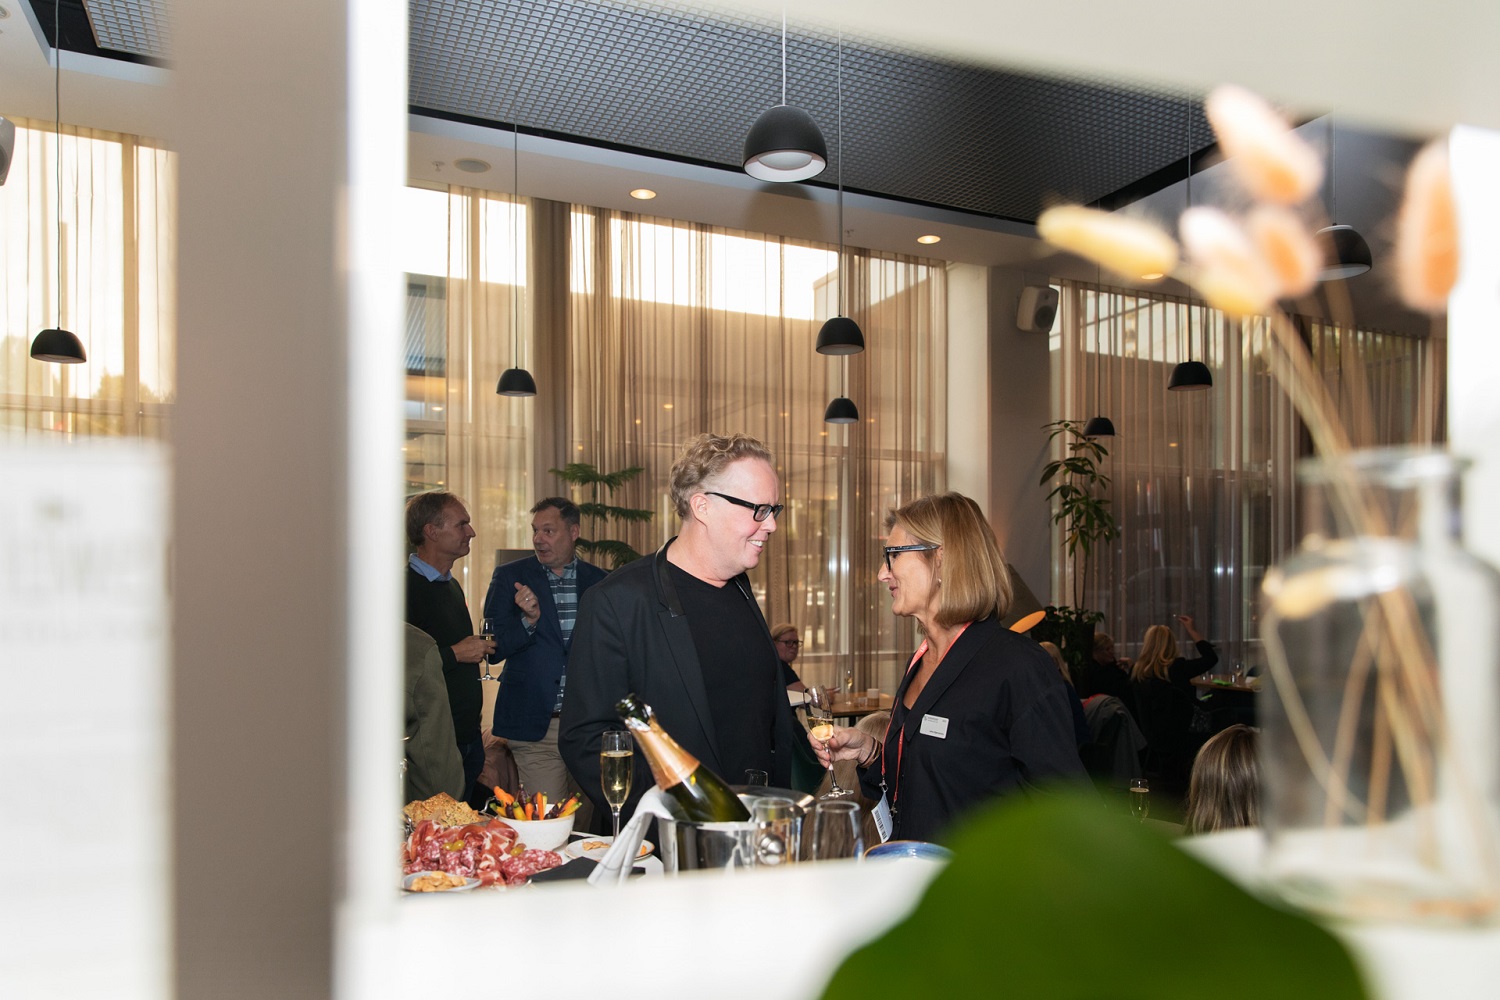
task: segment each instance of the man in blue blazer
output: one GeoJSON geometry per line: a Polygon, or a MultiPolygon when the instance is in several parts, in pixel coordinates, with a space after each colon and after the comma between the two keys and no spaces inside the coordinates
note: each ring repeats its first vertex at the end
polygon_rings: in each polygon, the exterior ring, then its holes
{"type": "Polygon", "coordinates": [[[554,802],[580,790],[570,776],[558,750],[559,721],[566,685],[566,664],[580,596],[607,575],[604,570],[575,557],[580,528],[580,510],[572,501],[557,496],[540,499],[531,510],[534,555],[495,568],[484,604],[484,616],[493,621],[495,649],[490,662],[505,661],[494,711],[493,734],[508,741],[527,792],[544,792],[554,802]]]}

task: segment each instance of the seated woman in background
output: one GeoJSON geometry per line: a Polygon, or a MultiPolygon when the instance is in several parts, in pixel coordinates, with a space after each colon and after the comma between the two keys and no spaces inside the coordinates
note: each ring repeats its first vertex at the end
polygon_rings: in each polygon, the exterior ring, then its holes
{"type": "Polygon", "coordinates": [[[1207,732],[1193,732],[1192,722],[1197,701],[1190,679],[1213,669],[1218,661],[1216,652],[1196,629],[1192,616],[1178,615],[1177,619],[1197,646],[1199,656],[1191,661],[1179,656],[1177,642],[1170,629],[1162,625],[1154,625],[1147,629],[1139,655],[1132,666],[1131,679],[1133,706],[1137,721],[1146,738],[1152,767],[1159,771],[1167,795],[1180,796],[1186,788],[1191,763],[1207,732]]]}
{"type": "Polygon", "coordinates": [[[792,665],[799,656],[802,642],[796,626],[790,623],[776,624],[770,632],[780,661],[780,669],[783,682],[787,690],[801,692],[807,689],[792,665]]]}
{"type": "Polygon", "coordinates": [[[1090,732],[1079,695],[1072,681],[1072,674],[1057,645],[1049,641],[1043,641],[1038,644],[1049,654],[1068,688],[1073,711],[1075,738],[1080,746],[1091,741],[1090,732]]]}
{"type": "Polygon", "coordinates": [[[1185,818],[1185,830],[1189,835],[1259,825],[1259,778],[1257,752],[1257,730],[1242,724],[1235,724],[1216,734],[1203,745],[1195,760],[1191,774],[1185,818]]]}
{"type": "Polygon", "coordinates": [[[1012,600],[1012,583],[995,537],[976,502],[966,496],[952,493],[921,498],[892,511],[885,522],[889,532],[878,578],[890,592],[894,615],[916,618],[925,637],[912,658],[895,696],[891,720],[883,739],[852,728],[836,728],[827,747],[808,736],[825,767],[830,758],[857,762],[863,794],[890,807],[892,839],[940,840],[958,816],[997,797],[1065,778],[1085,779],[1074,736],[1069,692],[1051,661],[1035,641],[1000,624],[1012,600]]]}

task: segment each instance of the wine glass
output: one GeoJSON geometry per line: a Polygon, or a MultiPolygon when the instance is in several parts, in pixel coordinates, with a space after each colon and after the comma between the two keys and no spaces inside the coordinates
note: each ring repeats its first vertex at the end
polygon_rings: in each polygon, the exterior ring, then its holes
{"type": "Polygon", "coordinates": [[[1130,780],[1129,798],[1131,813],[1139,821],[1143,821],[1149,816],[1149,795],[1150,789],[1148,780],[1144,778],[1136,778],[1130,780]]]}
{"type": "Polygon", "coordinates": [[[815,804],[811,856],[813,861],[852,858],[859,858],[863,852],[863,842],[861,834],[859,806],[853,801],[822,799],[815,804]]]}
{"type": "MultiPolygon", "coordinates": [[[[809,733],[827,749],[834,731],[832,711],[833,696],[827,687],[815,687],[808,690],[806,706],[810,724],[809,733]]],[[[828,767],[831,782],[829,791],[822,798],[839,798],[853,794],[850,790],[842,788],[837,781],[833,761],[830,755],[828,767]]]]}
{"type": "MultiPolygon", "coordinates": [[[[480,637],[487,641],[493,642],[497,624],[496,620],[491,618],[484,618],[481,626],[480,637]]],[[[498,680],[490,673],[490,664],[487,656],[483,659],[484,667],[484,673],[481,677],[481,681],[498,680]]]]}
{"type": "Polygon", "coordinates": [[[600,761],[601,785],[605,800],[611,808],[613,819],[613,836],[618,838],[621,808],[630,794],[633,772],[633,744],[631,734],[627,731],[608,731],[602,734],[600,761]]]}

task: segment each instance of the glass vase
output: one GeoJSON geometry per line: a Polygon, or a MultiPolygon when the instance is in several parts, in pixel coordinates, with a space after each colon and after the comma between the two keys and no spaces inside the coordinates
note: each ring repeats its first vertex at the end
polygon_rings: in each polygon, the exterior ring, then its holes
{"type": "Polygon", "coordinates": [[[1262,628],[1272,689],[1262,696],[1262,821],[1267,834],[1266,875],[1290,901],[1319,912],[1351,918],[1467,922],[1494,920],[1500,910],[1500,574],[1461,547],[1457,488],[1467,462],[1437,451],[1385,449],[1302,463],[1304,540],[1298,551],[1265,577],[1262,628]]]}

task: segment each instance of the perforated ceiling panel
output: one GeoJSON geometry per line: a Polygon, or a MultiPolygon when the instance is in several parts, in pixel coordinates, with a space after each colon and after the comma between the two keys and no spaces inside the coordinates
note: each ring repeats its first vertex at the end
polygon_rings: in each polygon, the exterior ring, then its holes
{"type": "Polygon", "coordinates": [[[170,47],[167,29],[171,11],[166,0],[82,0],[99,47],[155,59],[164,59],[170,55],[170,47]]]}
{"type": "MultiPolygon", "coordinates": [[[[612,4],[543,0],[412,0],[410,7],[410,101],[414,110],[507,128],[516,121],[524,130],[739,170],[745,134],[759,113],[782,100],[780,23],[736,10],[689,4],[612,4]]],[[[1054,199],[1092,202],[1142,194],[1183,176],[1190,106],[1197,150],[1211,144],[1201,109],[1183,95],[1125,90],[1102,80],[1048,78],[942,61],[881,40],[847,35],[843,55],[843,182],[848,189],[990,216],[1031,222],[1054,199]]],[[[825,133],[832,160],[816,183],[834,184],[839,163],[837,34],[793,19],[788,28],[785,100],[809,111],[825,133]]],[[[159,58],[165,47],[165,0],[86,0],[100,44],[159,58]]]]}

